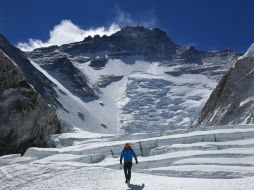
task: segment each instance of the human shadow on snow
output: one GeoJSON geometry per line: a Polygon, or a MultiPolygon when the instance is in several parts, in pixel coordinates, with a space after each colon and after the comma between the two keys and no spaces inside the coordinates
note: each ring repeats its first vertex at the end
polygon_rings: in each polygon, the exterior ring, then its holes
{"type": "Polygon", "coordinates": [[[143,190],[145,186],[144,182],[142,185],[132,184],[128,184],[128,189],[126,190],[143,190]]]}

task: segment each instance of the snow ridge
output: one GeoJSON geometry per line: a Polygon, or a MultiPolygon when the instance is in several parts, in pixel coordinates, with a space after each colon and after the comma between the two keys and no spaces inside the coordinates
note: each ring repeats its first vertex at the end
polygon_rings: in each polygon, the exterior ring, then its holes
{"type": "Polygon", "coordinates": [[[254,42],[248,49],[246,53],[243,55],[246,57],[252,57],[253,59],[254,55],[254,42]]]}

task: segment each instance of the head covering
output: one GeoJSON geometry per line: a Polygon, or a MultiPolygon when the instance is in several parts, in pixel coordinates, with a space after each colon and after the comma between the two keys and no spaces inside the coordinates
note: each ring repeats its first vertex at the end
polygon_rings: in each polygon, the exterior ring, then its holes
{"type": "Polygon", "coordinates": [[[126,143],[124,147],[126,149],[132,148],[131,147],[130,143],[126,143]]]}

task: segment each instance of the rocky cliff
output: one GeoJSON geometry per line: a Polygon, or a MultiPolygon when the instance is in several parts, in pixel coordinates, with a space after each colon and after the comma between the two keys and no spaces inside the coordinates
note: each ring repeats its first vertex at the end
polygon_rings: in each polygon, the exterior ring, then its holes
{"type": "Polygon", "coordinates": [[[42,147],[46,146],[46,142],[49,135],[60,131],[60,124],[54,109],[45,102],[44,100],[27,81],[23,73],[16,63],[11,60],[1,49],[0,52],[0,155],[14,153],[24,153],[27,148],[33,146],[37,146],[42,147]]]}
{"type": "Polygon", "coordinates": [[[195,124],[196,127],[211,126],[230,124],[248,124],[254,122],[254,57],[248,53],[248,52],[252,52],[250,48],[245,55],[238,59],[235,64],[221,80],[210,96],[201,113],[195,124]]]}

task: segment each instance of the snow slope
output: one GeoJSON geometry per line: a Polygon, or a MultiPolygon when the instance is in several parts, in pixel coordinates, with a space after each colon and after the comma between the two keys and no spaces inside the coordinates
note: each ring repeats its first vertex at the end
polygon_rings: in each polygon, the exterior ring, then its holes
{"type": "Polygon", "coordinates": [[[238,58],[241,59],[248,57],[253,58],[254,58],[254,42],[248,49],[244,55],[238,58]]]}
{"type": "MultiPolygon", "coordinates": [[[[43,189],[60,190],[60,189],[91,190],[142,190],[140,189],[153,190],[171,189],[178,190],[229,190],[249,190],[254,188],[253,181],[254,177],[234,179],[214,179],[180,178],[157,176],[144,174],[134,173],[132,178],[135,178],[135,182],[127,186],[123,181],[124,176],[122,171],[113,170],[99,167],[91,167],[89,168],[80,166],[74,167],[62,167],[52,165],[46,168],[39,165],[33,165],[30,167],[20,167],[19,169],[28,171],[26,175],[20,175],[20,173],[16,173],[15,175],[10,175],[9,178],[16,178],[17,183],[10,185],[10,180],[4,182],[0,179],[4,185],[4,189],[9,189],[32,190],[43,189]],[[29,181],[25,180],[28,178],[32,180],[29,181]]],[[[7,170],[4,169],[4,173],[9,171],[7,170]]]]}
{"type": "MultiPolygon", "coordinates": [[[[79,62],[76,58],[69,57],[73,65],[81,71],[86,77],[90,86],[97,91],[98,99],[93,101],[85,102],[79,97],[70,92],[65,86],[65,81],[57,79],[39,64],[31,60],[32,64],[57,86],[56,91],[57,95],[56,99],[61,103],[63,108],[56,109],[60,118],[68,126],[72,126],[93,132],[110,133],[122,133],[126,132],[131,133],[136,132],[159,131],[180,128],[187,128],[191,126],[193,121],[216,85],[216,80],[210,76],[205,74],[190,73],[172,74],[186,69],[186,65],[169,66],[161,64],[160,62],[148,62],[131,56],[123,60],[119,59],[108,59],[104,69],[95,69],[90,66],[91,61],[87,61],[81,62],[80,60],[86,60],[86,57],[79,56],[79,62]],[[132,63],[129,65],[130,59],[132,63]]],[[[209,67],[209,63],[204,67],[209,67]]]]}
{"type": "Polygon", "coordinates": [[[106,135],[84,132],[68,133],[61,135],[52,135],[52,142],[59,148],[30,148],[22,158],[20,155],[9,155],[0,157],[0,189],[79,189],[98,190],[105,189],[109,190],[113,189],[117,190],[128,189],[151,189],[198,190],[225,190],[229,189],[238,190],[250,190],[254,188],[253,182],[254,176],[254,125],[223,126],[219,129],[182,130],[166,131],[163,133],[141,133],[125,135],[106,135]],[[124,182],[124,176],[122,168],[119,165],[119,154],[125,142],[130,142],[138,155],[139,164],[133,166],[133,173],[132,182],[128,187],[124,182]]]}
{"type": "Polygon", "coordinates": [[[46,70],[41,67],[36,63],[31,60],[31,63],[52,82],[56,85],[55,89],[57,93],[58,97],[57,96],[58,101],[62,103],[64,105],[64,109],[57,109],[58,113],[61,120],[65,121],[64,125],[69,125],[70,127],[74,126],[76,128],[82,128],[83,126],[87,127],[85,129],[89,131],[105,133],[109,133],[113,134],[118,132],[113,129],[106,129],[102,127],[101,126],[101,118],[97,117],[94,113],[92,109],[88,109],[91,108],[83,102],[80,98],[74,95],[67,89],[57,80],[49,74],[46,70]],[[71,110],[71,112],[69,111],[67,110],[71,110]],[[82,118],[85,117],[84,119],[82,118]]]}
{"type": "Polygon", "coordinates": [[[56,108],[63,122],[91,132],[114,133],[129,133],[162,131],[179,128],[189,128],[193,122],[219,80],[241,54],[228,50],[208,52],[198,50],[193,47],[180,47],[168,38],[166,33],[157,28],[151,29],[140,27],[126,27],[111,36],[98,37],[89,37],[80,42],[73,43],[60,46],[53,46],[45,48],[40,48],[26,54],[35,63],[46,71],[48,75],[70,92],[61,96],[57,91],[57,97],[52,97],[45,93],[43,97],[56,100],[56,108]],[[68,103],[77,98],[82,101],[78,109],[68,103]]]}
{"type": "Polygon", "coordinates": [[[165,72],[180,68],[163,66],[158,63],[150,63],[143,61],[136,61],[131,65],[116,59],[114,60],[109,60],[104,68],[100,70],[95,70],[89,66],[90,62],[82,63],[77,63],[73,62],[80,70],[84,72],[93,85],[97,85],[108,76],[122,76],[122,80],[114,82],[104,88],[101,88],[100,99],[97,101],[89,102],[87,106],[103,118],[109,126],[114,126],[114,128],[121,128],[128,132],[137,132],[163,130],[177,128],[185,128],[191,126],[191,117],[200,110],[205,101],[216,84],[215,81],[202,74],[184,74],[180,76],[172,76],[165,73],[165,72]],[[104,103],[102,107],[100,103],[104,103]]]}

